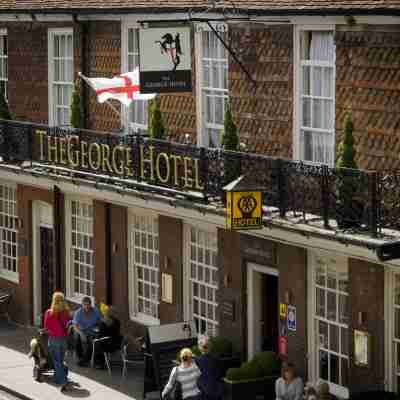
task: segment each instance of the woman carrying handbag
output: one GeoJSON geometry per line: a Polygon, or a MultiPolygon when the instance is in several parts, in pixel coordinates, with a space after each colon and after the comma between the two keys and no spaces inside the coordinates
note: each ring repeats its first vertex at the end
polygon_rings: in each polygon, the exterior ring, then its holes
{"type": "Polygon", "coordinates": [[[201,374],[199,369],[193,361],[193,355],[190,349],[185,348],[180,351],[180,364],[172,370],[168,381],[162,393],[162,399],[179,400],[201,400],[201,395],[197,383],[198,379],[201,374]]]}

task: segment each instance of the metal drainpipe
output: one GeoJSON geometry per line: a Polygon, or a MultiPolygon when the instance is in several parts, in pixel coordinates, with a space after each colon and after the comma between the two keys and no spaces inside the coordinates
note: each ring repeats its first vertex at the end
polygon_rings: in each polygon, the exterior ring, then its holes
{"type": "Polygon", "coordinates": [[[107,278],[106,287],[106,303],[111,306],[112,302],[112,261],[112,246],[111,223],[111,205],[108,203],[106,203],[105,216],[105,234],[106,250],[106,280],[107,278]]]}

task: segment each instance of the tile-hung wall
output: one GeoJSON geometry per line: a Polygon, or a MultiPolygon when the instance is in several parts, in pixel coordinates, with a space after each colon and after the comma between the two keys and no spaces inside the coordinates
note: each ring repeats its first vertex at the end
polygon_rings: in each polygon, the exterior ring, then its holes
{"type": "Polygon", "coordinates": [[[159,324],[159,238],[158,215],[139,209],[129,209],[128,228],[129,280],[129,308],[130,318],[135,321],[147,325],[159,324]]]}
{"type": "Polygon", "coordinates": [[[349,325],[350,321],[349,296],[349,284],[348,259],[333,253],[326,253],[309,251],[309,291],[310,303],[309,313],[309,336],[310,362],[310,377],[312,381],[323,379],[339,387],[347,387],[349,380],[349,325]]]}
{"type": "Polygon", "coordinates": [[[93,205],[91,200],[79,198],[66,198],[66,257],[67,261],[66,268],[66,292],[68,298],[79,303],[84,296],[88,296],[94,299],[95,293],[95,271],[94,256],[93,205]]]}
{"type": "Polygon", "coordinates": [[[206,333],[209,335],[215,335],[218,333],[217,302],[218,280],[217,255],[218,254],[217,233],[216,229],[209,230],[192,225],[186,225],[184,229],[185,263],[184,296],[185,320],[194,320],[198,333],[206,333]]]}

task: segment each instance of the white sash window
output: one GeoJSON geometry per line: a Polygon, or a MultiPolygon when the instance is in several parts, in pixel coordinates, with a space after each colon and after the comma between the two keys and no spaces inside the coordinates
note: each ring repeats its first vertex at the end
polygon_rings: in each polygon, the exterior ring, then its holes
{"type": "Polygon", "coordinates": [[[0,186],[0,277],[3,278],[18,282],[17,250],[18,223],[17,210],[16,188],[13,186],[2,184],[0,186]]]}
{"type": "Polygon", "coordinates": [[[4,91],[4,95],[6,99],[7,98],[7,94],[8,72],[8,42],[7,31],[5,30],[1,30],[0,28],[0,83],[1,87],[4,91]]]}
{"type": "Polygon", "coordinates": [[[53,30],[49,30],[49,42],[48,46],[49,60],[49,123],[53,126],[70,126],[70,107],[72,98],[74,74],[73,61],[73,34],[72,29],[57,29],[53,30]]]}
{"type": "Polygon", "coordinates": [[[348,264],[347,259],[328,253],[310,251],[309,263],[310,274],[309,278],[311,302],[309,311],[310,317],[310,378],[314,381],[321,379],[327,381],[340,392],[347,393],[349,369],[349,324],[350,320],[348,264]]]}
{"type": "MultiPolygon", "coordinates": [[[[198,38],[197,42],[199,57],[197,78],[201,95],[199,107],[200,113],[200,129],[198,141],[199,145],[210,147],[221,147],[221,132],[223,128],[224,122],[226,104],[228,99],[228,52],[213,31],[206,27],[201,25],[197,31],[198,38]]],[[[216,27],[219,31],[219,35],[226,41],[229,37],[225,27],[221,28],[216,27]]]]}
{"type": "Polygon", "coordinates": [[[187,320],[194,320],[198,333],[206,333],[212,336],[218,333],[217,302],[218,278],[217,255],[218,250],[217,243],[217,232],[207,231],[194,226],[187,226],[186,235],[188,265],[187,276],[188,299],[187,320]]]}
{"type": "Polygon", "coordinates": [[[299,31],[299,70],[297,75],[299,83],[298,113],[299,117],[298,125],[299,133],[298,137],[299,141],[298,145],[299,151],[297,155],[301,160],[332,165],[334,164],[335,132],[335,49],[333,31],[299,31]]]}
{"type": "Polygon", "coordinates": [[[141,211],[140,213],[130,214],[129,221],[129,282],[130,314],[132,319],[135,319],[145,324],[159,324],[159,249],[158,220],[157,216],[149,214],[144,216],[141,211]]]}
{"type": "Polygon", "coordinates": [[[93,233],[93,204],[89,201],[71,199],[67,201],[67,222],[66,226],[67,230],[67,291],[68,297],[79,301],[84,296],[95,297],[95,273],[94,256],[93,233]]]}

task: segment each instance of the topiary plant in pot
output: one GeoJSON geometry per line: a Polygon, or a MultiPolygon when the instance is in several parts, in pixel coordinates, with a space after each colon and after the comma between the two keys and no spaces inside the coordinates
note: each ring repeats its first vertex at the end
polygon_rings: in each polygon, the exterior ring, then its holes
{"type": "Polygon", "coordinates": [[[344,229],[354,228],[360,225],[362,217],[363,209],[362,203],[355,197],[361,184],[361,176],[353,171],[358,169],[355,159],[355,154],[353,132],[353,125],[352,116],[349,112],[345,117],[343,138],[338,148],[338,156],[336,166],[338,170],[337,175],[338,180],[337,189],[336,218],[339,228],[344,229]]]}
{"type": "Polygon", "coordinates": [[[263,395],[265,399],[270,399],[274,398],[274,388],[276,379],[279,377],[280,366],[280,361],[276,354],[272,352],[263,352],[258,354],[250,362],[245,362],[238,368],[230,368],[227,372],[224,380],[227,396],[227,400],[236,400],[248,398],[255,398],[263,395]]]}
{"type": "MultiPolygon", "coordinates": [[[[223,150],[230,151],[239,151],[239,137],[237,127],[233,120],[230,103],[229,102],[226,106],[224,124],[224,128],[222,134],[222,142],[221,142],[223,150]]],[[[240,176],[241,170],[240,159],[236,158],[233,154],[229,154],[228,152],[224,152],[224,173],[223,180],[224,186],[228,184],[233,181],[240,176]]],[[[224,191],[223,196],[224,202],[226,194],[224,191]]]]}
{"type": "Polygon", "coordinates": [[[84,128],[84,121],[83,114],[81,106],[81,90],[80,81],[77,79],[75,82],[73,91],[71,104],[70,109],[70,123],[71,127],[76,129],[80,128],[84,128]]]}
{"type": "Polygon", "coordinates": [[[150,100],[149,109],[149,134],[150,138],[154,139],[165,140],[166,138],[166,130],[164,124],[160,107],[160,100],[157,96],[156,98],[150,100]]]}

